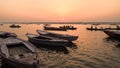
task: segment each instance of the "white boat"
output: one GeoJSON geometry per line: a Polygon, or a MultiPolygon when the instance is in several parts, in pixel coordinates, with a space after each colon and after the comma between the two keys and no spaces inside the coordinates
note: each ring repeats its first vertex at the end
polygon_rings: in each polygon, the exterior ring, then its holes
{"type": "Polygon", "coordinates": [[[30,42],[37,44],[45,45],[54,46],[64,46],[68,44],[68,41],[66,40],[64,40],[56,38],[46,36],[33,34],[27,33],[26,34],[26,35],[28,38],[30,42]]]}
{"type": "Polygon", "coordinates": [[[74,41],[78,39],[78,36],[74,36],[66,34],[60,34],[51,32],[40,30],[35,30],[41,35],[52,37],[58,38],[70,41],[74,41]]]}
{"type": "Polygon", "coordinates": [[[10,37],[5,39],[0,43],[1,47],[0,49],[0,53],[2,60],[2,62],[9,64],[12,66],[16,67],[17,68],[37,68],[38,64],[37,55],[36,50],[37,48],[35,46],[28,42],[18,38],[12,37],[10,37]]]}
{"type": "Polygon", "coordinates": [[[0,37],[6,38],[9,37],[16,37],[18,36],[14,33],[4,31],[0,31],[0,37]]]}

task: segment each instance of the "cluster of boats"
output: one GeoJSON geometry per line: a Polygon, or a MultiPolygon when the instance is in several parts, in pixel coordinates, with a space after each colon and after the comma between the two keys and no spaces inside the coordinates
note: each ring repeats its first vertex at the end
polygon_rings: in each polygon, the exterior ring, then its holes
{"type": "Polygon", "coordinates": [[[120,33],[119,29],[120,31],[120,26],[118,25],[116,25],[116,28],[110,28],[112,27],[106,28],[102,28],[104,27],[98,28],[95,26],[96,27],[91,26],[90,28],[85,28],[88,30],[103,31],[106,35],[107,35],[112,38],[116,39],[120,39],[120,33]]]}
{"type": "Polygon", "coordinates": [[[4,38],[2,42],[0,42],[0,54],[2,58],[2,62],[5,63],[9,64],[17,68],[37,68],[39,63],[38,56],[39,49],[31,43],[38,44],[39,44],[51,46],[63,46],[67,45],[70,41],[74,41],[77,40],[78,36],[74,36],[65,34],[59,34],[51,32],[49,32],[42,30],[37,30],[35,31],[39,33],[37,34],[39,35],[35,34],[26,33],[26,35],[28,38],[30,42],[24,40],[16,37],[18,36],[14,33],[1,31],[0,34],[1,38],[4,38]]]}
{"type": "Polygon", "coordinates": [[[37,31],[39,35],[27,33],[26,36],[28,37],[29,41],[33,43],[46,45],[53,46],[64,46],[68,44],[69,42],[77,40],[78,36],[74,36],[66,34],[61,34],[50,32],[45,31],[41,30],[35,30],[37,31]]]}

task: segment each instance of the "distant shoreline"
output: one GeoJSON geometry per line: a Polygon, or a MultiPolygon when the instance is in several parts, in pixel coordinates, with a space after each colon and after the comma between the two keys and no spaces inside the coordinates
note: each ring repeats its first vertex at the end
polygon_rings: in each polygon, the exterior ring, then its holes
{"type": "Polygon", "coordinates": [[[112,25],[116,24],[120,24],[120,22],[0,22],[0,24],[114,24],[112,25]]]}

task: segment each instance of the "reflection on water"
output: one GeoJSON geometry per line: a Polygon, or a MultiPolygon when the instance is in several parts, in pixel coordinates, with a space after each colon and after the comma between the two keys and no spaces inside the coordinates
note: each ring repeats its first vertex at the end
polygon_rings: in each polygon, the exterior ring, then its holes
{"type": "Polygon", "coordinates": [[[68,54],[69,53],[66,47],[64,46],[54,46],[44,45],[40,45],[33,43],[35,46],[41,50],[53,52],[51,51],[59,52],[57,53],[62,52],[65,54],[68,54]]]}
{"type": "Polygon", "coordinates": [[[73,49],[77,49],[77,45],[75,43],[71,42],[67,45],[65,46],[68,47],[69,47],[73,49]]]}
{"type": "MultiPolygon", "coordinates": [[[[78,35],[80,35],[79,36],[78,40],[74,41],[69,45],[64,46],[66,47],[51,47],[38,45],[39,50],[40,48],[39,56],[40,64],[40,68],[120,68],[120,52],[120,48],[114,46],[120,44],[120,41],[108,38],[108,36],[101,31],[88,31],[87,32],[86,27],[90,27],[90,25],[74,24],[69,24],[77,27],[77,30],[59,31],[50,31],[53,32],[65,34],[78,35]]],[[[28,24],[30,25],[22,24],[18,24],[22,27],[20,28],[13,28],[15,29],[9,28],[9,25],[11,24],[5,24],[1,26],[0,25],[0,30],[5,31],[13,32],[17,34],[19,38],[21,38],[27,40],[28,40],[26,36],[25,37],[25,33],[30,33],[37,34],[36,31],[36,29],[40,29],[43,30],[43,24],[38,24],[40,25],[34,24],[28,24]]],[[[63,24],[51,24],[51,26],[61,26],[65,24],[63,24]]],[[[109,27],[110,25],[101,25],[97,27],[99,27],[103,26],[104,27],[109,27]]],[[[112,27],[116,27],[113,25],[110,26],[112,27]]]]}
{"type": "Polygon", "coordinates": [[[119,48],[120,48],[120,44],[117,44],[116,47],[119,48]]]}
{"type": "Polygon", "coordinates": [[[120,48],[120,39],[118,38],[114,38],[108,37],[104,39],[106,42],[112,42],[116,45],[113,45],[118,48],[120,48]]]}

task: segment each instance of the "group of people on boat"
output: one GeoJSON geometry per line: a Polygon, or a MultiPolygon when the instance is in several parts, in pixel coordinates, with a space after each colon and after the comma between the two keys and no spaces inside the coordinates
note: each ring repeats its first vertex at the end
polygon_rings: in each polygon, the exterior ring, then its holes
{"type": "Polygon", "coordinates": [[[65,25],[62,27],[67,28],[73,28],[73,26],[69,25],[65,25]]]}
{"type": "Polygon", "coordinates": [[[77,28],[75,27],[70,25],[66,25],[57,27],[46,25],[42,26],[44,27],[44,30],[59,30],[63,31],[70,30],[75,30],[77,28]]]}
{"type": "Polygon", "coordinates": [[[71,29],[76,29],[76,27],[69,25],[63,25],[65,26],[60,26],[60,28],[71,29]]]}
{"type": "MultiPolygon", "coordinates": [[[[93,27],[94,26],[89,27],[92,29],[98,29],[97,26],[93,27]]],[[[103,27],[100,28],[103,29],[103,27]]]]}
{"type": "Polygon", "coordinates": [[[99,28],[96,27],[98,26],[94,26],[94,28],[92,24],[90,28],[87,28],[87,30],[107,30],[105,29],[114,30],[119,30],[120,28],[120,26],[118,25],[116,25],[116,28],[111,28],[111,26],[110,26],[107,28],[103,28],[102,26],[99,28]]]}

